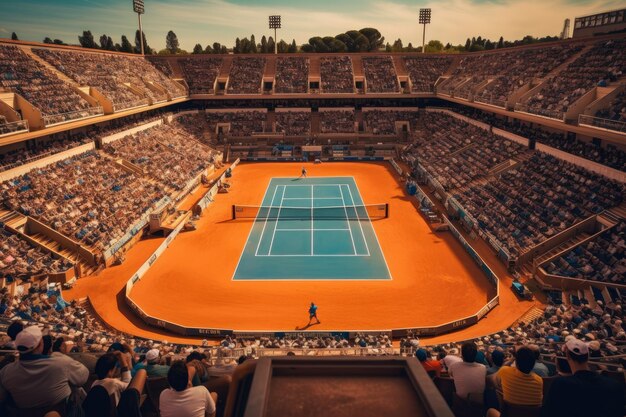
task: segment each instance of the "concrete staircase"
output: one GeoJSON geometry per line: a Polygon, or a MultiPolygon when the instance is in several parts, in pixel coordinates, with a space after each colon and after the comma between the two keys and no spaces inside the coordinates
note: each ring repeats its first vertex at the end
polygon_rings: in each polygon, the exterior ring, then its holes
{"type": "Polygon", "coordinates": [[[4,224],[8,229],[15,231],[22,231],[27,220],[27,217],[17,212],[10,210],[0,210],[0,224],[4,224]]]}
{"type": "Polygon", "coordinates": [[[544,312],[543,310],[535,306],[533,306],[521,317],[519,318],[513,326],[516,326],[516,324],[520,324],[525,325],[530,323],[539,318],[543,316],[544,312]]]}
{"type": "Polygon", "coordinates": [[[30,47],[21,47],[22,51],[27,54],[30,58],[34,60],[43,66],[49,71],[56,75],[60,79],[71,85],[75,86],[77,88],[81,87],[72,79],[63,73],[58,70],[52,65],[45,60],[34,53],[30,47]]]}
{"type": "Polygon", "coordinates": [[[32,234],[27,236],[41,245],[53,251],[79,265],[80,271],[81,271],[80,276],[86,276],[91,274],[98,270],[96,266],[91,265],[83,260],[78,254],[63,247],[56,241],[40,233],[32,234]]]}

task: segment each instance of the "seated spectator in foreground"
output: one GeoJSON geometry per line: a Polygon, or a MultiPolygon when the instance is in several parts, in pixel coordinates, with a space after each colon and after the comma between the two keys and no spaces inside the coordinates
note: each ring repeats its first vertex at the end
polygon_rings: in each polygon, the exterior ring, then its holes
{"type": "Polygon", "coordinates": [[[447,370],[448,372],[450,368],[453,364],[464,361],[458,355],[458,350],[457,348],[453,348],[443,353],[444,356],[440,359],[443,369],[447,370]]]}
{"type": "Polygon", "coordinates": [[[503,352],[499,350],[494,350],[491,354],[491,360],[493,364],[493,365],[487,368],[487,375],[490,375],[495,374],[500,370],[504,363],[505,356],[503,352]]]}
{"type": "Polygon", "coordinates": [[[429,357],[428,351],[424,349],[418,349],[415,354],[416,357],[420,362],[426,372],[435,372],[436,376],[440,376],[442,367],[440,362],[429,357]]]}
{"type": "Polygon", "coordinates": [[[133,373],[137,372],[141,369],[145,369],[149,378],[162,377],[166,377],[169,370],[169,366],[159,364],[160,353],[158,349],[151,349],[145,354],[146,361],[145,363],[141,362],[136,364],[133,369],[133,373]]]}
{"type": "Polygon", "coordinates": [[[171,366],[167,374],[167,378],[171,388],[165,390],[160,394],[159,405],[160,417],[214,417],[216,412],[217,394],[211,393],[203,386],[192,387],[190,381],[189,371],[184,361],[176,361],[171,366]]]}
{"type": "Polygon", "coordinates": [[[23,323],[19,320],[15,320],[8,326],[7,330],[7,334],[11,340],[3,349],[16,349],[15,341],[17,336],[24,328],[23,323]]]}
{"type": "Polygon", "coordinates": [[[558,378],[554,380],[547,395],[542,411],[542,417],[622,417],[624,409],[624,396],[623,389],[618,382],[590,370],[588,365],[589,353],[588,345],[579,339],[571,339],[562,346],[573,375],[558,378]]]}
{"type": "Polygon", "coordinates": [[[15,342],[20,354],[20,359],[6,366],[0,370],[0,404],[4,401],[9,393],[19,409],[29,409],[52,408],[59,405],[64,409],[64,404],[71,393],[71,386],[80,386],[86,383],[89,373],[85,366],[67,356],[63,355],[50,357],[42,354],[43,350],[43,335],[38,326],[30,326],[21,331],[17,336],[15,342]]]}
{"type": "Polygon", "coordinates": [[[549,376],[549,372],[548,368],[544,363],[540,362],[540,349],[538,345],[532,344],[527,347],[532,350],[535,356],[535,363],[532,372],[543,378],[549,376]]]}
{"type": "Polygon", "coordinates": [[[449,372],[454,381],[457,396],[465,399],[471,396],[481,402],[485,388],[485,381],[487,369],[484,365],[476,362],[477,352],[477,348],[476,344],[472,342],[462,344],[461,350],[463,361],[450,365],[449,372]]]}
{"type": "MultiPolygon", "coordinates": [[[[506,403],[525,406],[541,406],[543,395],[543,381],[541,377],[532,372],[533,367],[535,364],[535,354],[529,347],[520,347],[515,354],[515,359],[516,367],[508,366],[503,366],[495,375],[496,386],[501,390],[503,399],[506,403]]],[[[501,412],[494,408],[488,408],[487,417],[499,417],[501,412]]]]}
{"type": "MultiPolygon", "coordinates": [[[[113,353],[106,353],[99,358],[96,364],[95,372],[98,378],[97,380],[93,382],[92,387],[99,386],[103,386],[107,391],[109,395],[114,397],[116,407],[119,402],[121,393],[127,388],[131,380],[130,364],[126,355],[119,351],[113,353]],[[116,376],[118,368],[119,363],[119,378],[116,376]]],[[[145,371],[141,369],[137,374],[145,371]]]]}

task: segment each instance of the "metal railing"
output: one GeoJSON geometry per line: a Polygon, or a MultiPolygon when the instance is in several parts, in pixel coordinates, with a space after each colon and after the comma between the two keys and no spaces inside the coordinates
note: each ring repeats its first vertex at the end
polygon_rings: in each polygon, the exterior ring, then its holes
{"type": "Polygon", "coordinates": [[[74,120],[84,118],[96,116],[103,114],[103,109],[101,106],[97,106],[70,112],[55,114],[49,114],[43,115],[44,124],[47,127],[57,124],[63,123],[74,120]]]}
{"type": "Polygon", "coordinates": [[[565,112],[561,111],[545,109],[536,107],[531,107],[527,104],[517,103],[515,106],[515,111],[525,112],[545,117],[559,120],[563,120],[565,112]]]}
{"type": "Polygon", "coordinates": [[[7,123],[0,124],[0,136],[18,133],[30,130],[29,129],[28,120],[18,120],[18,121],[7,123]]]}
{"type": "Polygon", "coordinates": [[[626,122],[624,122],[608,119],[601,118],[588,115],[583,115],[579,115],[578,124],[581,125],[587,125],[603,129],[615,131],[624,133],[626,130],[626,122]]]}
{"type": "Polygon", "coordinates": [[[474,101],[477,102],[481,103],[495,106],[505,108],[506,106],[506,100],[498,99],[496,99],[491,96],[489,97],[474,97],[474,101]]]}
{"type": "Polygon", "coordinates": [[[141,100],[126,102],[114,103],[113,106],[114,111],[116,112],[133,108],[143,106],[145,106],[149,104],[149,100],[147,99],[139,99],[141,100]]]}

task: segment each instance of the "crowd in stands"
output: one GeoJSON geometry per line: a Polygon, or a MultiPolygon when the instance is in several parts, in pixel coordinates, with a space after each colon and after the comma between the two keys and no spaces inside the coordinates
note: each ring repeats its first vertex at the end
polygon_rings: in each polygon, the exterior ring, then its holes
{"type": "Polygon", "coordinates": [[[320,57],[321,89],[323,93],[354,93],[354,88],[355,90],[353,68],[351,59],[347,56],[341,56],[337,57],[320,57]]]}
{"type": "Polygon", "coordinates": [[[441,113],[431,113],[427,112],[420,118],[420,127],[414,136],[416,140],[407,151],[411,161],[417,159],[424,168],[447,190],[466,186],[479,177],[487,175],[490,170],[500,163],[513,158],[524,151],[524,147],[516,143],[495,135],[483,129],[452,116],[441,113]]]}
{"type": "Polygon", "coordinates": [[[43,250],[16,235],[0,229],[0,279],[5,278],[10,281],[20,278],[29,278],[34,276],[64,272],[73,266],[71,262],[64,258],[54,256],[50,253],[43,250]]]}
{"type": "Polygon", "coordinates": [[[192,58],[183,58],[178,60],[191,94],[213,94],[215,90],[215,83],[219,73],[223,60],[220,58],[196,57],[192,58]]]}
{"type": "Polygon", "coordinates": [[[0,136],[2,135],[15,133],[20,131],[27,130],[27,126],[23,123],[9,123],[5,116],[0,115],[0,136]]]}
{"type": "Polygon", "coordinates": [[[174,74],[174,72],[168,60],[155,58],[148,55],[147,59],[156,69],[160,71],[165,75],[170,78],[172,78],[174,74]]]}
{"type": "Polygon", "coordinates": [[[391,109],[387,110],[373,109],[364,109],[363,113],[363,118],[366,123],[366,128],[368,132],[377,135],[388,135],[397,133],[396,130],[396,122],[409,122],[411,130],[415,128],[418,118],[418,113],[413,110],[397,110],[391,109]]]}
{"type": "MultiPolygon", "coordinates": [[[[188,183],[208,167],[213,159],[212,151],[201,143],[193,139],[179,122],[175,121],[170,124],[159,125],[108,143],[104,146],[104,150],[114,158],[121,158],[138,166],[149,176],[158,180],[164,188],[178,191],[183,190],[188,183]]],[[[199,115],[194,118],[201,119],[199,115]]]]}
{"type": "Polygon", "coordinates": [[[104,250],[123,236],[132,224],[157,201],[164,197],[164,191],[159,185],[145,180],[125,171],[112,160],[101,155],[94,150],[84,153],[29,172],[0,184],[0,196],[6,208],[31,216],[67,236],[99,252],[104,250]]]}
{"type": "Polygon", "coordinates": [[[310,134],[311,130],[311,115],[310,111],[293,111],[275,112],[276,126],[276,132],[285,134],[287,136],[297,136],[310,134]]]}
{"type": "Polygon", "coordinates": [[[309,65],[309,59],[301,57],[290,57],[288,58],[277,58],[276,64],[275,87],[275,93],[308,93],[308,87],[309,65]]]}
{"type": "Polygon", "coordinates": [[[435,83],[439,77],[445,73],[452,63],[452,59],[447,57],[431,57],[427,58],[417,57],[404,57],[404,64],[408,72],[412,85],[410,90],[414,93],[433,93],[435,83]]]}
{"type": "Polygon", "coordinates": [[[622,204],[624,191],[623,185],[569,163],[537,151],[532,157],[521,164],[482,185],[473,185],[453,195],[478,222],[480,229],[490,232],[510,254],[519,254],[591,215],[600,213],[604,210],[622,204]]]}
{"type": "Polygon", "coordinates": [[[217,124],[225,123],[230,125],[229,135],[234,136],[251,136],[253,133],[264,132],[264,124],[266,117],[266,112],[255,110],[240,110],[242,111],[230,112],[207,112],[206,117],[208,121],[210,130],[212,132],[216,132],[217,124]]]}
{"type": "Polygon", "coordinates": [[[13,92],[20,95],[41,111],[44,116],[55,116],[48,119],[48,124],[84,117],[89,115],[90,104],[68,85],[45,67],[30,57],[16,46],[8,45],[0,45],[0,91],[13,92]]]}
{"type": "Polygon", "coordinates": [[[54,139],[44,142],[38,143],[31,148],[19,148],[0,155],[0,172],[17,166],[22,165],[41,158],[50,155],[90,142],[92,140],[84,135],[78,135],[75,137],[54,139]]]}
{"type": "Polygon", "coordinates": [[[129,56],[117,54],[93,53],[44,49],[33,49],[34,53],[47,61],[57,69],[72,79],[81,86],[96,87],[113,102],[116,110],[121,110],[139,105],[143,105],[168,100],[168,94],[174,98],[186,95],[185,88],[170,79],[141,57],[129,56]],[[126,83],[130,84],[132,88],[126,87],[126,83]]]}
{"type": "Polygon", "coordinates": [[[544,87],[530,98],[527,103],[529,112],[555,118],[562,119],[562,114],[566,112],[571,105],[594,87],[606,85],[610,82],[614,82],[623,75],[626,70],[626,39],[614,39],[596,42],[592,48],[585,52],[557,75],[548,79],[544,87]]]}
{"type": "Polygon", "coordinates": [[[364,72],[367,82],[367,92],[372,93],[395,93],[400,91],[400,87],[393,60],[390,56],[377,56],[371,57],[367,56],[362,58],[364,72]]]}
{"type": "Polygon", "coordinates": [[[598,237],[582,244],[542,266],[549,274],[609,283],[626,285],[626,222],[621,222],[612,228],[605,231],[598,237]]]}
{"type": "Polygon", "coordinates": [[[319,111],[320,119],[320,133],[355,133],[355,114],[354,109],[334,109],[325,111],[321,110],[319,111]]]}
{"type": "Polygon", "coordinates": [[[266,58],[250,57],[237,57],[233,59],[229,74],[227,93],[232,94],[261,94],[263,75],[266,63],[266,58]]]}
{"type": "Polygon", "coordinates": [[[601,109],[596,112],[595,116],[600,118],[607,119],[619,122],[626,123],[626,88],[616,96],[616,97],[612,99],[607,109],[601,109]]]}
{"type": "Polygon", "coordinates": [[[519,135],[546,145],[622,171],[626,171],[626,152],[623,150],[613,145],[600,146],[590,142],[584,142],[574,139],[568,139],[564,134],[560,133],[549,132],[514,119],[510,121],[506,119],[496,117],[480,110],[467,108],[463,108],[455,109],[457,112],[474,119],[480,120],[490,125],[519,135]]]}

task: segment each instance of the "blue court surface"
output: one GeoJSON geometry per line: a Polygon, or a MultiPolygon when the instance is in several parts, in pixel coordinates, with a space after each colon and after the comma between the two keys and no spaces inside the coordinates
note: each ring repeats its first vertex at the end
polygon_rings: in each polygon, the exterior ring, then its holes
{"type": "Polygon", "coordinates": [[[386,205],[364,205],[353,177],[318,177],[314,178],[271,178],[260,207],[237,206],[233,210],[236,218],[253,218],[251,230],[234,275],[234,280],[390,280],[391,276],[372,225],[372,219],[385,217],[386,205]]]}

